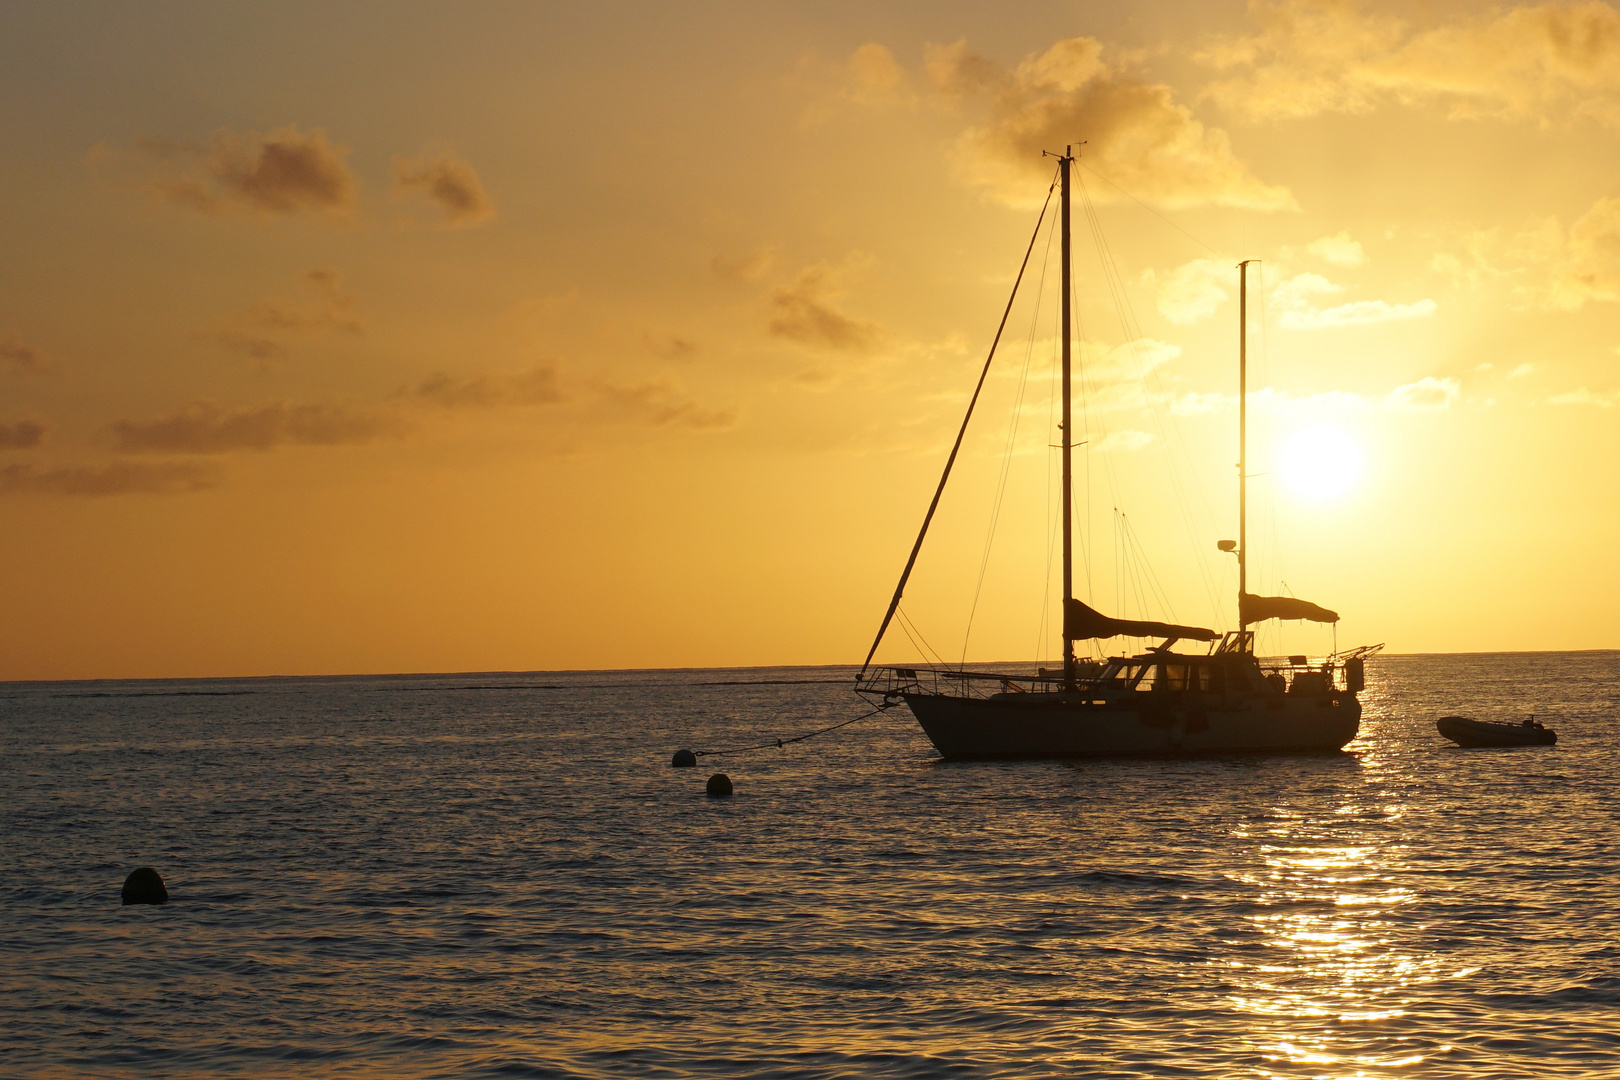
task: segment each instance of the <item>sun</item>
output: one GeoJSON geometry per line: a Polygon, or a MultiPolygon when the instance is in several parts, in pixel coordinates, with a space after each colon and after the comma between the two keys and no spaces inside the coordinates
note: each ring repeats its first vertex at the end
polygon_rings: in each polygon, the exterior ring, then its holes
{"type": "Polygon", "coordinates": [[[1337,427],[1315,426],[1297,430],[1285,440],[1279,457],[1278,471],[1289,488],[1298,495],[1311,499],[1326,500],[1344,496],[1360,482],[1365,457],[1357,441],[1337,427]]]}

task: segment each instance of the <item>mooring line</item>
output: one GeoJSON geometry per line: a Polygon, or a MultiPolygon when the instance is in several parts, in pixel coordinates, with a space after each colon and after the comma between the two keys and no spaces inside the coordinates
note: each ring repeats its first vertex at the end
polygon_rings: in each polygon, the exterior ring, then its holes
{"type": "Polygon", "coordinates": [[[848,726],[894,707],[901,703],[897,702],[886,703],[864,714],[806,734],[786,739],[778,739],[758,744],[710,751],[692,751],[696,757],[719,756],[770,748],[780,748],[812,738],[848,726]]]}

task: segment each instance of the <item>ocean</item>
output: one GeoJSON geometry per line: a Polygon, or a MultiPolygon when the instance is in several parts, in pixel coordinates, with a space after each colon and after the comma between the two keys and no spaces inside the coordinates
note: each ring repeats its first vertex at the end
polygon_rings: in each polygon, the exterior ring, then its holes
{"type": "Polygon", "coordinates": [[[1617,1077],[1620,1062],[1620,653],[1383,656],[1370,663],[1361,734],[1341,755],[942,764],[903,708],[799,744],[669,767],[674,749],[707,750],[788,737],[860,714],[847,667],[21,684],[0,685],[0,1075],[7,1077],[1469,1077],[1617,1077]],[[1453,749],[1433,728],[1443,713],[1516,720],[1533,713],[1560,734],[1556,748],[1453,749]],[[146,864],[163,874],[172,899],[164,906],[120,906],[124,875],[146,864]],[[707,799],[703,782],[715,770],[733,778],[735,798],[707,799]]]}

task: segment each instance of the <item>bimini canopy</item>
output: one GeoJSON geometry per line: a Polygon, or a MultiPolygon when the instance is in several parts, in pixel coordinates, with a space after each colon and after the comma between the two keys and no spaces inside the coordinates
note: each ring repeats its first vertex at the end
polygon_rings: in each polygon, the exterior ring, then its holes
{"type": "Polygon", "coordinates": [[[1080,601],[1071,598],[1065,601],[1065,636],[1075,639],[1109,638],[1119,636],[1163,637],[1203,641],[1213,641],[1219,636],[1216,632],[1201,628],[1151,621],[1115,619],[1104,615],[1080,601]]]}
{"type": "Polygon", "coordinates": [[[1295,620],[1306,620],[1324,623],[1335,623],[1340,619],[1337,613],[1304,600],[1290,597],[1273,597],[1242,593],[1240,597],[1240,621],[1246,624],[1270,619],[1295,620]]]}

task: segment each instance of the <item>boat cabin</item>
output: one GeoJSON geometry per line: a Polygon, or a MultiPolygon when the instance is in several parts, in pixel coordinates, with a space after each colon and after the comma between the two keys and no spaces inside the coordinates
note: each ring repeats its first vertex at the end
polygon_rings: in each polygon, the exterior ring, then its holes
{"type": "Polygon", "coordinates": [[[1072,690],[1060,669],[1041,668],[1036,676],[933,667],[872,669],[858,688],[866,692],[935,694],[945,696],[998,697],[1029,694],[1074,694],[1101,700],[1139,693],[1192,694],[1280,695],[1326,699],[1342,693],[1358,693],[1364,686],[1363,650],[1317,658],[1298,655],[1261,660],[1253,654],[1254,631],[1229,631],[1209,654],[1174,653],[1174,638],[1139,655],[1114,657],[1098,664],[1089,661],[1077,671],[1072,690]]]}

